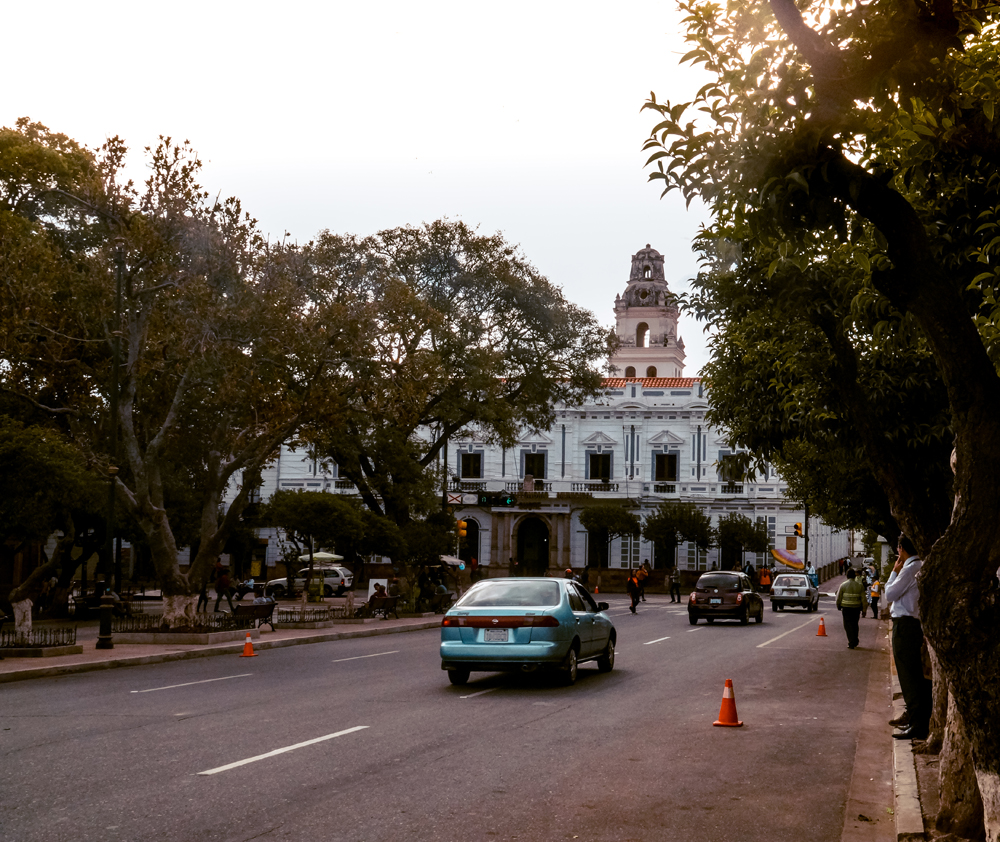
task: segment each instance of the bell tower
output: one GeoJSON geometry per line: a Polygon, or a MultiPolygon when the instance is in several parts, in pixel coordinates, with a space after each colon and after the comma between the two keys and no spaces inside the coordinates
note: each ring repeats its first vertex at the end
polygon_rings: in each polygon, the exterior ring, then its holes
{"type": "Polygon", "coordinates": [[[674,295],[669,291],[664,275],[664,256],[648,245],[633,256],[630,275],[624,294],[617,295],[615,302],[616,333],[621,344],[618,352],[610,359],[614,370],[613,377],[683,377],[685,355],[684,342],[676,335],[679,312],[674,295]]]}

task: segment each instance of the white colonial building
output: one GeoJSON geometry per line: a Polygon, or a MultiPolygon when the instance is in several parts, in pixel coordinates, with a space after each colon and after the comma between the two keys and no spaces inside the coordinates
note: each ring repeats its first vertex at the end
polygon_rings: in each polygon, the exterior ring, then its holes
{"type": "MultiPolygon", "coordinates": [[[[705,424],[708,398],[700,378],[683,377],[685,346],[677,333],[678,311],[664,277],[664,257],[648,245],[632,257],[631,270],[624,292],[616,297],[614,310],[620,349],[611,362],[617,376],[605,379],[603,396],[583,406],[558,406],[554,426],[544,431],[525,430],[515,447],[502,450],[474,437],[451,440],[445,454],[447,499],[456,517],[466,521],[468,534],[461,553],[500,574],[516,559],[521,576],[595,565],[600,553],[579,521],[580,512],[597,501],[622,503],[639,516],[651,513],[664,500],[694,501],[716,522],[732,512],[766,522],[772,545],[804,555],[803,540],[794,536],[794,525],[805,520],[802,507],[784,497],[785,483],[771,471],[752,482],[732,482],[725,469],[725,457],[734,452],[724,433],[705,424]]],[[[303,453],[282,448],[280,458],[265,472],[261,492],[266,499],[277,488],[353,493],[354,488],[303,453]]],[[[849,554],[849,534],[833,531],[814,518],[808,525],[810,561],[817,567],[849,554]]],[[[637,567],[644,559],[660,570],[675,563],[641,538],[613,540],[609,567],[637,567]]],[[[682,543],[675,559],[681,570],[706,570],[719,562],[716,548],[702,554],[682,543]]],[[[276,536],[269,537],[265,564],[274,566],[280,553],[276,536]]],[[[765,556],[750,555],[746,559],[758,567],[765,556]]]]}

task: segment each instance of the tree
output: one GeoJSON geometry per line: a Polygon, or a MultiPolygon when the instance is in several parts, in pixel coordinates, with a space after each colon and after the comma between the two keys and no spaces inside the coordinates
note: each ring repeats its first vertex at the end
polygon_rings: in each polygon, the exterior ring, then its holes
{"type": "Polygon", "coordinates": [[[599,361],[606,358],[611,338],[591,314],[574,306],[499,235],[483,236],[461,222],[437,221],[423,226],[392,229],[362,239],[323,232],[304,252],[312,275],[326,279],[334,297],[362,301],[372,308],[377,328],[346,362],[357,388],[341,412],[312,427],[309,434],[319,453],[336,461],[341,476],[353,481],[366,505],[401,526],[437,508],[441,479],[432,470],[450,438],[471,431],[489,441],[513,445],[523,428],[548,428],[557,402],[574,404],[600,390],[599,361]]]}
{"type": "Polygon", "coordinates": [[[720,519],[716,531],[716,539],[721,552],[720,569],[742,569],[745,552],[762,553],[769,551],[770,543],[766,522],[759,520],[753,521],[739,513],[733,512],[720,519]]]}
{"type": "MultiPolygon", "coordinates": [[[[786,340],[778,350],[775,375],[746,397],[750,406],[759,392],[779,391],[787,415],[809,422],[827,413],[849,421],[859,450],[889,503],[894,520],[914,540],[925,559],[920,602],[921,617],[955,704],[955,724],[966,731],[983,804],[982,818],[989,840],[1000,838],[1000,724],[994,714],[1000,700],[1000,601],[996,600],[999,535],[995,511],[1000,494],[1000,395],[997,293],[998,124],[994,110],[998,78],[996,9],[976,3],[908,4],[893,2],[861,7],[819,1],[803,14],[791,0],[772,0],[767,4],[685,3],[692,61],[702,63],[713,77],[690,104],[648,103],[662,118],[649,142],[657,180],[707,202],[715,219],[703,241],[705,257],[734,286],[730,319],[754,296],[782,306],[754,327],[816,351],[838,393],[830,404],[825,390],[813,397],[786,340]],[[911,406],[886,427],[870,402],[870,377],[893,398],[895,382],[944,395],[943,420],[935,403],[911,406]],[[952,437],[957,457],[953,508],[947,483],[928,488],[929,472],[913,471],[914,462],[928,457],[942,472],[941,443],[952,437]],[[787,311],[795,302],[812,309],[815,332],[805,333],[787,311]],[[701,111],[700,121],[682,122],[689,108],[701,111]],[[843,307],[853,287],[858,308],[843,307]]],[[[953,830],[975,831],[957,815],[957,798],[943,817],[953,830]]],[[[751,345],[725,344],[733,358],[754,353],[751,345]]]]}
{"type": "Polygon", "coordinates": [[[713,544],[713,534],[710,517],[703,512],[696,504],[678,500],[666,500],[659,505],[656,510],[644,518],[642,526],[642,534],[645,539],[655,544],[657,548],[675,564],[677,548],[680,543],[685,541],[693,543],[703,552],[713,544]]]}
{"type": "Polygon", "coordinates": [[[16,252],[33,254],[33,239],[44,241],[40,274],[15,264],[2,293],[6,365],[0,372],[3,390],[64,421],[69,439],[105,477],[109,466],[118,467],[117,498],[143,531],[165,598],[164,623],[186,625],[194,622],[195,594],[237,523],[264,464],[313,414],[332,413],[351,384],[342,361],[368,323],[363,307],[355,311],[348,295],[333,301],[294,249],[266,242],[237,200],[211,201],[196,180],[201,164],[187,144],[175,145],[167,137],[149,152],[150,177],[141,189],[119,180],[125,145],[115,137],[97,154],[83,152],[63,138],[26,121],[3,136],[19,135],[13,155],[0,158],[0,184],[6,198],[0,217],[16,252]],[[188,572],[181,572],[167,489],[182,476],[196,492],[198,520],[197,552],[188,572]],[[228,510],[222,511],[223,493],[242,477],[242,483],[228,510]],[[118,311],[112,278],[121,277],[124,307],[118,311]],[[60,180],[65,169],[75,177],[60,180]]]}
{"type": "Polygon", "coordinates": [[[605,568],[609,566],[609,552],[610,542],[616,538],[627,536],[638,536],[641,532],[641,522],[637,516],[620,505],[612,503],[599,503],[582,510],[580,514],[580,523],[590,534],[591,538],[599,553],[599,567],[605,568]]]}

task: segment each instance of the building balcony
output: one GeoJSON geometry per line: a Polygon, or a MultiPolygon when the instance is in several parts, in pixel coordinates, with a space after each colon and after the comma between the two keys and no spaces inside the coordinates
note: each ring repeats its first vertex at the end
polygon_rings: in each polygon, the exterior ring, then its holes
{"type": "Polygon", "coordinates": [[[728,483],[720,486],[719,490],[721,494],[728,494],[735,495],[744,493],[744,488],[743,484],[728,483]]]}

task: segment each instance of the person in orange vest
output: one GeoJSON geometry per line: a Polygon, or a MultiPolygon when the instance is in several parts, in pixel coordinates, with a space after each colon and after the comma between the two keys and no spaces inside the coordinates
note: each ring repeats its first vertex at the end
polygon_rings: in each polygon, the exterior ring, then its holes
{"type": "Polygon", "coordinates": [[[771,584],[771,574],[769,568],[765,565],[760,569],[759,576],[759,588],[762,593],[769,593],[771,584]]]}
{"type": "Polygon", "coordinates": [[[644,560],[642,564],[636,573],[636,577],[639,589],[639,596],[641,601],[645,602],[645,588],[650,570],[648,563],[648,560],[644,560]]]}
{"type": "Polygon", "coordinates": [[[878,619],[878,605],[880,597],[880,582],[878,578],[874,578],[871,585],[869,596],[869,602],[871,606],[873,615],[873,619],[878,619]]]}
{"type": "Polygon", "coordinates": [[[631,599],[630,612],[636,615],[636,606],[639,601],[640,587],[635,570],[631,571],[626,583],[626,589],[631,599]]]}

